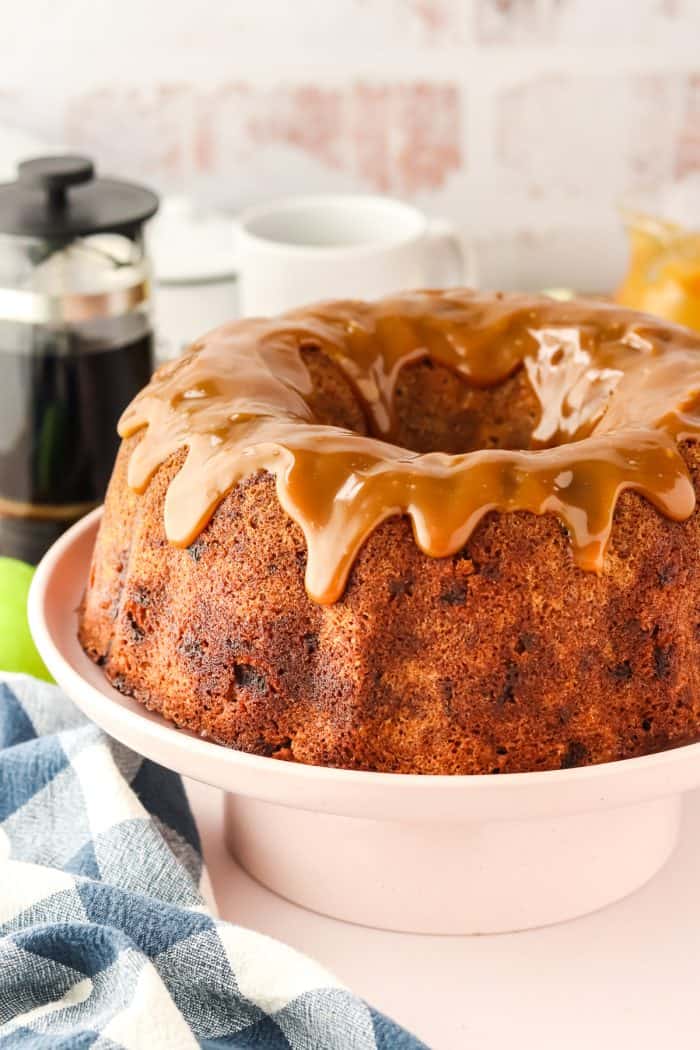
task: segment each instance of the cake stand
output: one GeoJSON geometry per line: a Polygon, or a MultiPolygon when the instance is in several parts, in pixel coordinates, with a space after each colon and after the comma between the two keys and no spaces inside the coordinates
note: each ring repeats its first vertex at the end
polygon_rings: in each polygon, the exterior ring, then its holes
{"type": "Polygon", "coordinates": [[[82,650],[76,638],[77,614],[101,513],[98,509],[75,525],[49,550],[36,571],[29,598],[29,621],[37,647],[54,678],[84,713],[115,739],[166,767],[226,791],[224,834],[230,851],[251,876],[283,897],[312,910],[347,921],[397,931],[456,934],[511,931],[545,925],[578,916],[626,896],[651,878],[669,858],[677,841],[683,793],[700,785],[700,743],[625,761],[557,771],[481,776],[399,775],[313,767],[237,752],[178,729],[112,688],[82,650]]]}

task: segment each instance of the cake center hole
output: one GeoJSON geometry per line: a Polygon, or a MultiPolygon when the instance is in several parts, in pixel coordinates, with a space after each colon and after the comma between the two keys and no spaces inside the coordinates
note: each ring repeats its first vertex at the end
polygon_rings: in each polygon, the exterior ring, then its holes
{"type": "MultiPolygon", "coordinates": [[[[402,367],[394,387],[392,443],[419,453],[442,452],[452,455],[486,449],[512,449],[529,450],[562,443],[561,431],[541,439],[538,430],[542,429],[542,404],[524,366],[499,383],[488,387],[475,386],[451,369],[430,359],[425,358],[402,367]]],[[[316,348],[304,347],[301,352],[312,381],[312,392],[308,400],[316,419],[323,424],[342,427],[363,435],[371,432],[371,423],[348,379],[339,366],[316,348]]],[[[384,434],[375,432],[372,436],[382,439],[384,434]]]]}
{"type": "Polygon", "coordinates": [[[456,454],[484,449],[527,449],[540,446],[532,437],[541,416],[540,403],[523,368],[496,386],[482,388],[471,385],[449,368],[429,360],[422,360],[404,368],[398,378],[395,392],[394,405],[397,430],[394,440],[399,444],[418,452],[441,452],[456,454]]]}

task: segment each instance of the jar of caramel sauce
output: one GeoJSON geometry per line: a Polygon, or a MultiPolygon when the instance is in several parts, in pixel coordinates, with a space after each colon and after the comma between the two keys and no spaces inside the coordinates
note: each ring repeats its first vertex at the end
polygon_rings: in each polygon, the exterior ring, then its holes
{"type": "Polygon", "coordinates": [[[671,220],[660,215],[634,209],[622,209],[629,242],[629,259],[627,272],[615,295],[616,302],[646,312],[700,331],[700,214],[695,215],[687,211],[682,222],[671,220]]]}

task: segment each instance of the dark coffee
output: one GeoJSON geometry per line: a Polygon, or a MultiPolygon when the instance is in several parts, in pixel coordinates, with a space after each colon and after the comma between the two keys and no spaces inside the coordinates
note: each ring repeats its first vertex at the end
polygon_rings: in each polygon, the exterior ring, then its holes
{"type": "Polygon", "coordinates": [[[149,379],[153,363],[153,342],[147,318],[139,313],[53,328],[0,321],[0,554],[36,562],[56,537],[73,521],[103,499],[118,446],[116,424],[123,409],[149,379]]]}

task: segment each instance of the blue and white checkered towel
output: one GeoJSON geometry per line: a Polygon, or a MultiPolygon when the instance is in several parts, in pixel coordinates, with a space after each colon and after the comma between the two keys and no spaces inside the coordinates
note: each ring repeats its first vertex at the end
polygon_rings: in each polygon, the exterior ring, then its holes
{"type": "Polygon", "coordinates": [[[0,1047],[114,1050],[178,1050],[192,1047],[321,1050],[415,1050],[423,1045],[343,987],[319,965],[274,940],[218,920],[208,913],[200,888],[204,874],[198,834],[179,777],[117,744],[81,715],[57,688],[19,674],[0,677],[0,1047]]]}

